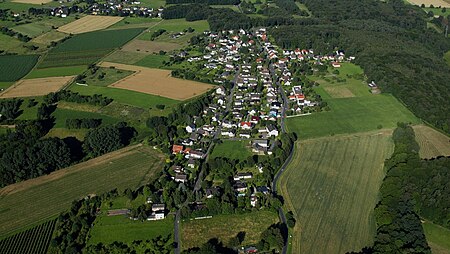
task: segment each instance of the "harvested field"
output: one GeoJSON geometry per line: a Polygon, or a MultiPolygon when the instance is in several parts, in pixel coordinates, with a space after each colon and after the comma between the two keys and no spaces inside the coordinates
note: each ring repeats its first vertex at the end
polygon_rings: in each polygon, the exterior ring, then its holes
{"type": "Polygon", "coordinates": [[[135,73],[109,86],[111,87],[118,88],[149,94],[156,95],[177,100],[185,100],[199,95],[213,88],[215,86],[194,81],[178,79],[170,76],[171,71],[168,70],[154,69],[143,67],[112,63],[108,62],[103,62],[98,65],[104,67],[109,67],[113,66],[118,69],[135,71],[135,73]]]}
{"type": "Polygon", "coordinates": [[[417,5],[419,6],[423,4],[427,7],[428,7],[431,5],[436,6],[434,7],[439,7],[439,6],[448,8],[450,7],[450,3],[449,1],[441,0],[407,0],[412,4],[417,5]]]}
{"type": "Polygon", "coordinates": [[[45,4],[53,1],[51,0],[13,0],[12,2],[16,3],[33,4],[38,5],[45,4]]]}
{"type": "Polygon", "coordinates": [[[141,40],[135,39],[137,40],[134,40],[122,47],[122,50],[127,52],[131,52],[152,53],[156,53],[161,51],[165,51],[167,52],[181,47],[179,44],[167,42],[163,42],[151,41],[141,40]]]}
{"type": "Polygon", "coordinates": [[[30,41],[36,43],[44,44],[46,45],[51,43],[53,41],[57,42],[68,36],[67,34],[60,32],[59,32],[55,30],[52,30],[48,32],[38,36],[31,40],[33,41],[30,41]]]}
{"type": "Polygon", "coordinates": [[[355,96],[348,88],[341,86],[327,86],[329,87],[324,87],[324,90],[333,98],[342,98],[355,97],[355,96]]]}
{"type": "Polygon", "coordinates": [[[440,156],[450,156],[450,137],[447,136],[437,131],[430,127],[423,125],[418,125],[413,127],[415,134],[417,143],[419,144],[420,148],[419,154],[421,158],[427,159],[434,158],[440,156]]]}
{"type": "Polygon", "coordinates": [[[285,201],[286,209],[292,211],[297,221],[293,231],[292,253],[313,254],[324,253],[331,254],[346,253],[352,251],[358,251],[365,247],[373,244],[376,228],[373,211],[378,199],[379,188],[384,176],[384,160],[390,156],[393,150],[393,143],[391,139],[391,131],[376,131],[365,133],[313,139],[296,143],[293,159],[280,179],[280,188],[285,201]]]}
{"type": "Polygon", "coordinates": [[[120,17],[99,16],[88,15],[82,18],[65,25],[58,28],[58,31],[71,34],[76,34],[105,29],[106,28],[118,22],[124,18],[120,17]]]}
{"type": "Polygon", "coordinates": [[[35,96],[41,96],[45,95],[49,93],[58,91],[66,85],[72,81],[75,76],[66,76],[62,77],[41,78],[31,79],[27,79],[21,80],[17,82],[6,90],[0,94],[0,98],[30,97],[35,96]]]}

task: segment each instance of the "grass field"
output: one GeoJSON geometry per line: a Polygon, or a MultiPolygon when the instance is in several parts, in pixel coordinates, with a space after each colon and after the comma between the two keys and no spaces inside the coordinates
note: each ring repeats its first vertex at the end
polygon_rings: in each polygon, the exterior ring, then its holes
{"type": "Polygon", "coordinates": [[[277,214],[269,211],[259,211],[245,214],[227,215],[219,215],[209,219],[183,221],[181,224],[182,249],[187,249],[201,246],[209,240],[213,238],[218,238],[226,246],[231,238],[235,237],[240,232],[245,232],[245,237],[242,245],[257,244],[261,239],[261,233],[271,225],[277,223],[279,220],[277,214]]]}
{"type": "Polygon", "coordinates": [[[36,37],[31,40],[31,42],[45,45],[49,45],[52,41],[57,42],[68,36],[67,34],[60,32],[59,32],[55,30],[51,30],[51,31],[36,37]]]}
{"type": "Polygon", "coordinates": [[[38,55],[4,55],[0,57],[0,82],[10,81],[14,81],[18,80],[24,76],[33,68],[37,61],[39,57],[38,55]]]}
{"type": "Polygon", "coordinates": [[[286,208],[293,211],[297,221],[294,231],[294,238],[292,242],[293,253],[343,253],[351,251],[358,251],[364,247],[372,245],[376,230],[373,210],[377,201],[378,191],[384,176],[383,164],[385,159],[389,157],[393,151],[393,144],[390,138],[391,130],[381,132],[372,132],[328,138],[321,138],[297,142],[293,159],[286,171],[281,177],[280,186],[282,194],[285,199],[286,208]]]}
{"type": "Polygon", "coordinates": [[[437,131],[430,127],[423,125],[418,125],[413,127],[415,132],[416,140],[420,147],[419,155],[422,158],[428,159],[433,158],[440,156],[450,156],[450,137],[447,136],[438,131],[437,131]]]}
{"type": "Polygon", "coordinates": [[[13,53],[25,53],[26,51],[27,50],[23,47],[24,43],[13,37],[7,36],[9,35],[0,34],[0,49],[6,51],[4,52],[13,53]]]}
{"type": "Polygon", "coordinates": [[[90,32],[77,35],[63,42],[51,50],[38,67],[43,68],[65,66],[87,65],[96,61],[110,52],[114,49],[123,45],[135,37],[143,31],[142,27],[134,29],[108,30],[104,31],[90,32]]]}
{"type": "Polygon", "coordinates": [[[69,76],[81,74],[85,71],[87,67],[85,66],[71,66],[67,67],[59,67],[40,69],[33,69],[28,75],[23,78],[27,79],[42,78],[50,77],[69,76]]]}
{"type": "Polygon", "coordinates": [[[43,18],[39,18],[35,20],[31,23],[16,26],[12,28],[13,30],[26,35],[33,38],[37,37],[46,33],[52,30],[52,27],[57,27],[63,25],[72,21],[75,20],[75,16],[71,15],[66,18],[51,17],[51,16],[43,18]]]}
{"type": "Polygon", "coordinates": [[[145,57],[135,63],[135,65],[151,68],[158,68],[167,69],[167,67],[164,67],[163,62],[165,61],[169,61],[170,59],[171,58],[167,55],[157,55],[153,54],[151,55],[145,56],[145,57]]]}
{"type": "Polygon", "coordinates": [[[119,150],[65,169],[59,170],[51,174],[11,185],[0,189],[0,209],[2,216],[0,223],[0,235],[5,236],[21,230],[24,228],[56,216],[61,212],[70,207],[73,200],[82,198],[89,194],[100,194],[115,188],[122,192],[125,188],[135,188],[149,181],[163,166],[163,155],[156,152],[152,148],[137,145],[119,150]]]}
{"type": "Polygon", "coordinates": [[[134,73],[133,71],[121,70],[113,68],[108,68],[100,67],[95,74],[92,74],[88,73],[88,75],[85,79],[87,85],[104,86],[105,87],[110,85],[134,73]],[[103,78],[99,77],[103,74],[103,78]]]}
{"type": "Polygon", "coordinates": [[[121,51],[132,52],[140,52],[149,54],[153,53],[157,53],[161,51],[163,51],[168,52],[181,47],[181,46],[175,43],[165,42],[152,41],[140,40],[134,40],[122,47],[121,51]]]}
{"type": "Polygon", "coordinates": [[[168,20],[164,20],[151,28],[140,36],[137,38],[144,40],[150,40],[153,32],[159,29],[163,29],[167,31],[168,32],[180,32],[190,27],[194,29],[196,33],[201,33],[207,30],[209,30],[209,25],[207,21],[206,20],[194,21],[190,22],[185,20],[186,19],[170,19],[168,20]]]}
{"type": "Polygon", "coordinates": [[[57,137],[63,139],[69,137],[74,137],[79,140],[82,141],[83,141],[88,131],[87,129],[76,129],[58,128],[53,128],[46,134],[45,138],[53,137],[57,137]]]}
{"type": "Polygon", "coordinates": [[[13,82],[0,82],[0,89],[6,89],[15,83],[13,82]]]}
{"type": "Polygon", "coordinates": [[[132,65],[139,61],[147,56],[148,56],[148,54],[140,52],[130,52],[119,50],[116,51],[108,55],[104,58],[102,60],[104,61],[118,63],[126,64],[130,64],[132,65]]]}
{"type": "Polygon", "coordinates": [[[108,244],[117,241],[124,242],[130,244],[136,240],[145,240],[155,238],[161,235],[162,236],[173,235],[174,227],[174,217],[169,215],[168,217],[163,220],[155,221],[134,221],[125,216],[108,216],[103,214],[97,218],[92,229],[91,228],[88,245],[100,243],[108,244]]]}
{"type": "Polygon", "coordinates": [[[104,29],[118,22],[124,18],[120,17],[98,16],[89,15],[65,25],[58,28],[58,31],[70,34],[77,34],[100,30],[104,29]]]}
{"type": "Polygon", "coordinates": [[[441,226],[431,223],[433,222],[425,221],[422,225],[428,242],[432,250],[433,254],[449,254],[450,252],[450,230],[441,226]]]}
{"type": "Polygon", "coordinates": [[[66,120],[69,119],[76,119],[91,118],[102,119],[102,124],[113,124],[119,121],[121,119],[118,119],[105,115],[97,113],[82,111],[72,110],[64,108],[57,108],[53,114],[52,114],[56,119],[54,128],[64,128],[66,124],[66,120]]]}
{"type": "Polygon", "coordinates": [[[244,160],[253,155],[249,148],[249,141],[234,141],[224,140],[223,143],[217,144],[215,146],[211,154],[211,158],[219,157],[223,157],[231,159],[235,159],[244,160]]]}
{"type": "Polygon", "coordinates": [[[56,92],[74,80],[74,76],[66,76],[64,77],[52,77],[46,78],[28,79],[24,79],[17,82],[1,93],[0,94],[0,98],[30,97],[43,96],[51,92],[56,92]]]}

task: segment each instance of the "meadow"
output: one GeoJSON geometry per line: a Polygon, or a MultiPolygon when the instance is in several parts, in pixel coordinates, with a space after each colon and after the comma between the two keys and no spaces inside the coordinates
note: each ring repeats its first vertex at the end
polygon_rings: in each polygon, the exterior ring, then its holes
{"type": "Polygon", "coordinates": [[[133,189],[151,180],[158,171],[162,170],[164,156],[151,148],[140,145],[134,145],[67,168],[56,171],[48,175],[10,185],[0,189],[0,209],[2,216],[0,223],[0,235],[5,236],[9,235],[54,217],[71,206],[72,201],[84,197],[89,194],[101,194],[115,188],[120,192],[127,188],[133,189]]]}
{"type": "Polygon", "coordinates": [[[27,74],[36,64],[38,60],[39,56],[37,55],[4,55],[0,57],[0,82],[10,81],[14,81],[18,80],[27,74]]]}
{"type": "Polygon", "coordinates": [[[151,68],[157,68],[164,69],[168,69],[168,67],[165,67],[163,63],[164,61],[168,62],[170,59],[170,57],[166,55],[159,55],[154,54],[146,56],[135,63],[135,65],[151,68]]]}
{"type": "Polygon", "coordinates": [[[450,230],[448,229],[433,223],[429,221],[426,221],[422,224],[427,241],[430,246],[432,250],[433,254],[446,254],[450,253],[450,230]]]}
{"type": "Polygon", "coordinates": [[[24,77],[25,79],[42,78],[51,77],[68,76],[77,75],[83,73],[86,69],[87,67],[83,65],[79,66],[59,67],[40,69],[33,69],[29,74],[24,77]]]}
{"type": "Polygon", "coordinates": [[[115,118],[102,114],[90,112],[73,110],[64,108],[57,108],[52,114],[52,116],[56,118],[54,128],[65,128],[66,126],[66,120],[69,119],[78,119],[89,118],[102,119],[102,125],[113,124],[119,121],[120,119],[115,118]]]}
{"type": "Polygon", "coordinates": [[[56,220],[50,220],[46,222],[39,225],[6,238],[0,241],[0,248],[4,254],[23,253],[43,254],[47,253],[47,251],[54,229],[56,220]]]}
{"type": "Polygon", "coordinates": [[[110,85],[134,73],[133,71],[122,70],[113,68],[109,68],[101,67],[93,74],[91,72],[87,72],[87,77],[83,80],[85,80],[87,85],[90,86],[90,85],[101,86],[105,87],[110,85]]]}
{"type": "Polygon", "coordinates": [[[123,45],[135,37],[143,31],[142,27],[133,29],[110,30],[91,32],[76,35],[60,44],[48,52],[48,55],[44,58],[43,62],[39,64],[38,68],[43,68],[63,66],[88,65],[98,60],[113,50],[123,45]]]}
{"type": "Polygon", "coordinates": [[[242,245],[257,244],[261,239],[261,233],[273,224],[278,223],[279,219],[277,214],[270,211],[256,211],[258,212],[230,215],[218,215],[208,219],[181,221],[181,229],[182,249],[187,249],[201,246],[211,239],[215,238],[224,243],[225,247],[229,243],[230,239],[234,237],[241,232],[245,232],[245,237],[242,245]]]}
{"type": "Polygon", "coordinates": [[[18,53],[18,54],[27,52],[26,51],[26,48],[23,47],[24,43],[25,42],[20,41],[16,38],[3,34],[0,33],[0,49],[6,51],[4,52],[13,53],[18,53]]]}
{"type": "Polygon", "coordinates": [[[186,19],[170,19],[168,20],[164,20],[151,28],[140,36],[137,38],[144,40],[151,40],[152,33],[157,30],[162,29],[166,30],[168,32],[181,32],[186,29],[190,27],[194,29],[196,33],[201,33],[207,30],[209,30],[209,25],[207,21],[205,20],[194,21],[190,22],[185,20],[186,19]]]}
{"type": "Polygon", "coordinates": [[[222,143],[216,144],[211,154],[211,158],[219,157],[223,157],[231,159],[246,160],[248,157],[253,155],[249,148],[249,141],[236,141],[224,140],[222,143]]]}
{"type": "Polygon", "coordinates": [[[417,125],[413,127],[415,134],[416,140],[420,147],[419,154],[421,158],[428,159],[434,158],[440,156],[450,156],[450,138],[444,134],[430,127],[423,125],[417,125]]]}
{"type": "Polygon", "coordinates": [[[150,56],[146,53],[140,52],[130,52],[119,50],[117,50],[112,53],[107,55],[106,57],[102,59],[104,61],[117,63],[128,64],[134,64],[147,56],[150,56]]]}
{"type": "Polygon", "coordinates": [[[393,151],[393,143],[390,138],[391,131],[384,131],[315,139],[297,142],[296,147],[292,161],[280,179],[280,188],[285,201],[286,209],[294,212],[297,222],[293,232],[292,253],[343,253],[360,250],[364,247],[372,245],[376,230],[373,210],[378,198],[378,191],[384,176],[383,164],[385,159],[389,157],[393,151]]]}
{"type": "Polygon", "coordinates": [[[15,26],[12,28],[13,30],[33,38],[44,34],[52,30],[52,27],[58,27],[67,23],[71,22],[75,20],[75,16],[74,15],[70,15],[69,17],[63,18],[54,17],[50,16],[46,17],[42,17],[34,19],[31,23],[23,24],[24,25],[15,26]]]}

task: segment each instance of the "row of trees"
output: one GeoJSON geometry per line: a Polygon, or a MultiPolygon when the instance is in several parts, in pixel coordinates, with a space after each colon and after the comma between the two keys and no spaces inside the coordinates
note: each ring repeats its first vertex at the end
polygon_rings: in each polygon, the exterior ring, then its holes
{"type": "Polygon", "coordinates": [[[13,37],[15,37],[21,41],[26,42],[30,41],[32,38],[26,35],[20,33],[8,28],[9,27],[1,27],[0,30],[3,34],[13,37]]]}
{"type": "Polygon", "coordinates": [[[23,101],[23,99],[13,99],[9,100],[0,100],[0,122],[4,121],[13,120],[21,114],[20,106],[22,105],[23,101]]]}
{"type": "Polygon", "coordinates": [[[238,5],[240,2],[240,0],[167,0],[166,3],[167,4],[181,4],[194,3],[198,4],[217,5],[238,5]]]}
{"type": "Polygon", "coordinates": [[[112,102],[114,100],[112,99],[99,94],[95,94],[91,96],[87,95],[81,95],[78,93],[67,90],[62,90],[60,91],[55,93],[51,93],[45,96],[44,97],[44,103],[51,104],[61,101],[73,102],[78,103],[85,103],[100,106],[105,106],[112,102]]]}
{"type": "Polygon", "coordinates": [[[65,124],[66,128],[71,129],[80,129],[84,128],[87,129],[96,128],[100,126],[102,122],[102,119],[87,118],[84,118],[80,119],[66,119],[66,123],[65,124]]]}

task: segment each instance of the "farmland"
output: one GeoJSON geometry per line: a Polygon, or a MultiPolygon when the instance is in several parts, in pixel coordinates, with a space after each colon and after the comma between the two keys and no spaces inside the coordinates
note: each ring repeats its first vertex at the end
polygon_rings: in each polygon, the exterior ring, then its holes
{"type": "Polygon", "coordinates": [[[117,63],[128,64],[134,64],[147,56],[148,54],[140,52],[130,52],[119,50],[116,51],[106,56],[103,60],[105,61],[117,63]]]}
{"type": "Polygon", "coordinates": [[[378,191],[384,176],[383,164],[385,159],[389,157],[393,151],[393,144],[390,138],[391,130],[381,132],[373,132],[335,137],[314,139],[296,142],[296,149],[292,161],[280,179],[280,187],[288,210],[292,210],[297,221],[294,231],[294,238],[292,242],[293,253],[343,253],[351,251],[357,251],[372,244],[375,232],[375,220],[373,216],[373,210],[377,201],[378,191]]]}
{"type": "Polygon", "coordinates": [[[54,128],[60,128],[65,127],[66,120],[69,119],[76,119],[89,118],[102,119],[102,124],[112,124],[119,121],[120,120],[109,116],[97,113],[67,109],[61,108],[57,108],[53,114],[52,114],[56,119],[54,128]]]}
{"type": "Polygon", "coordinates": [[[105,68],[101,67],[95,72],[97,73],[92,74],[88,72],[87,76],[85,79],[87,85],[103,86],[105,87],[114,83],[134,73],[133,71],[121,70],[113,68],[105,68]]]}
{"type": "Polygon", "coordinates": [[[212,152],[211,156],[212,158],[219,157],[223,157],[231,159],[235,159],[244,160],[253,155],[249,148],[249,142],[247,141],[232,141],[226,140],[222,142],[224,143],[216,144],[212,152]]]}
{"type": "Polygon", "coordinates": [[[155,53],[162,51],[166,51],[167,52],[176,49],[180,48],[180,45],[176,44],[177,43],[163,42],[154,41],[138,40],[134,40],[122,47],[122,51],[130,52],[155,53]]]}
{"type": "Polygon", "coordinates": [[[427,239],[427,241],[431,248],[433,253],[436,254],[446,254],[450,253],[450,230],[428,221],[426,221],[422,224],[424,231],[425,235],[427,239]]]}
{"type": "Polygon", "coordinates": [[[419,154],[421,158],[427,159],[434,158],[440,156],[450,156],[450,138],[447,136],[437,131],[430,127],[423,125],[418,125],[413,127],[415,132],[416,140],[420,147],[419,154]]]}
{"type": "Polygon", "coordinates": [[[30,23],[24,24],[17,26],[12,27],[13,30],[26,35],[33,38],[36,37],[40,36],[44,34],[53,30],[53,27],[58,27],[65,24],[75,20],[75,16],[70,16],[63,19],[55,17],[48,17],[38,18],[34,20],[30,23]]]}
{"type": "Polygon", "coordinates": [[[118,22],[124,18],[119,17],[97,16],[89,15],[82,18],[65,25],[58,28],[58,31],[70,34],[77,34],[89,32],[97,30],[101,30],[106,28],[118,22]]]}
{"type": "Polygon", "coordinates": [[[194,29],[196,33],[200,33],[206,30],[209,30],[209,25],[207,21],[206,20],[202,20],[189,22],[184,19],[170,19],[168,20],[164,20],[151,28],[140,36],[137,38],[144,40],[151,40],[151,36],[153,32],[159,29],[163,29],[170,33],[171,32],[180,32],[190,27],[194,29]]]}
{"type": "Polygon", "coordinates": [[[6,51],[4,52],[13,53],[22,53],[26,52],[26,49],[23,47],[24,43],[25,42],[20,41],[16,38],[11,37],[7,35],[1,34],[0,35],[0,49],[6,51]]]}
{"type": "Polygon", "coordinates": [[[51,77],[68,76],[77,75],[82,73],[86,70],[86,66],[70,66],[68,67],[58,67],[42,69],[34,69],[24,78],[27,79],[42,78],[51,77]]]}
{"type": "Polygon", "coordinates": [[[168,69],[167,67],[163,66],[163,62],[165,61],[169,61],[170,57],[166,55],[157,55],[153,54],[155,55],[149,55],[136,62],[135,65],[151,68],[155,68],[168,69]]]}
{"type": "Polygon", "coordinates": [[[52,41],[57,42],[68,36],[68,35],[61,32],[59,32],[55,30],[52,30],[48,32],[34,38],[33,38],[31,42],[41,44],[47,45],[51,43],[52,41]]]}
{"type": "Polygon", "coordinates": [[[142,29],[125,29],[121,30],[111,30],[85,33],[77,35],[65,41],[52,49],[44,59],[42,63],[39,64],[38,68],[43,68],[63,66],[88,65],[96,61],[110,52],[114,49],[121,46],[129,41],[142,32],[142,29]],[[98,43],[98,41],[102,41],[102,43],[98,43]]]}
{"type": "Polygon", "coordinates": [[[213,86],[211,85],[193,81],[174,78],[170,76],[170,71],[166,70],[154,69],[114,63],[103,62],[98,66],[109,67],[113,66],[119,69],[132,71],[136,71],[136,73],[111,85],[111,87],[119,88],[149,94],[160,96],[176,100],[185,100],[200,95],[213,88],[213,86]]]}
{"type": "Polygon", "coordinates": [[[4,82],[5,81],[14,81],[18,80],[24,76],[33,68],[37,61],[40,56],[34,55],[4,55],[0,57],[0,81],[4,82]]]}
{"type": "Polygon", "coordinates": [[[234,237],[241,232],[245,232],[245,237],[242,245],[246,245],[255,244],[259,242],[262,232],[268,228],[269,226],[278,222],[278,214],[268,211],[260,211],[256,212],[242,214],[224,215],[219,215],[209,219],[183,221],[181,224],[182,249],[187,249],[201,246],[209,240],[215,238],[227,245],[230,239],[234,237]]]}
{"type": "Polygon", "coordinates": [[[50,220],[44,223],[6,238],[0,241],[0,248],[4,254],[21,253],[46,254],[52,235],[55,225],[56,220],[50,220]]]}
{"type": "Polygon", "coordinates": [[[0,222],[0,235],[7,235],[56,216],[61,212],[70,207],[73,200],[82,198],[89,194],[100,194],[115,188],[122,192],[125,188],[135,188],[148,181],[162,168],[162,155],[150,148],[139,145],[135,145],[99,157],[52,173],[52,174],[10,185],[0,190],[2,218],[0,222]]]}
{"type": "Polygon", "coordinates": [[[416,5],[420,5],[419,6],[423,4],[428,7],[431,5],[439,7],[438,6],[449,8],[450,7],[450,3],[444,0],[406,0],[412,4],[416,5]]]}
{"type": "Polygon", "coordinates": [[[74,76],[67,76],[65,77],[56,77],[46,78],[28,79],[20,80],[0,94],[0,98],[30,97],[38,96],[42,96],[47,94],[51,92],[55,92],[58,91],[69,83],[73,80],[74,76]]]}
{"type": "Polygon", "coordinates": [[[51,2],[51,0],[13,0],[12,2],[22,3],[31,4],[35,4],[39,5],[51,2]]]}

